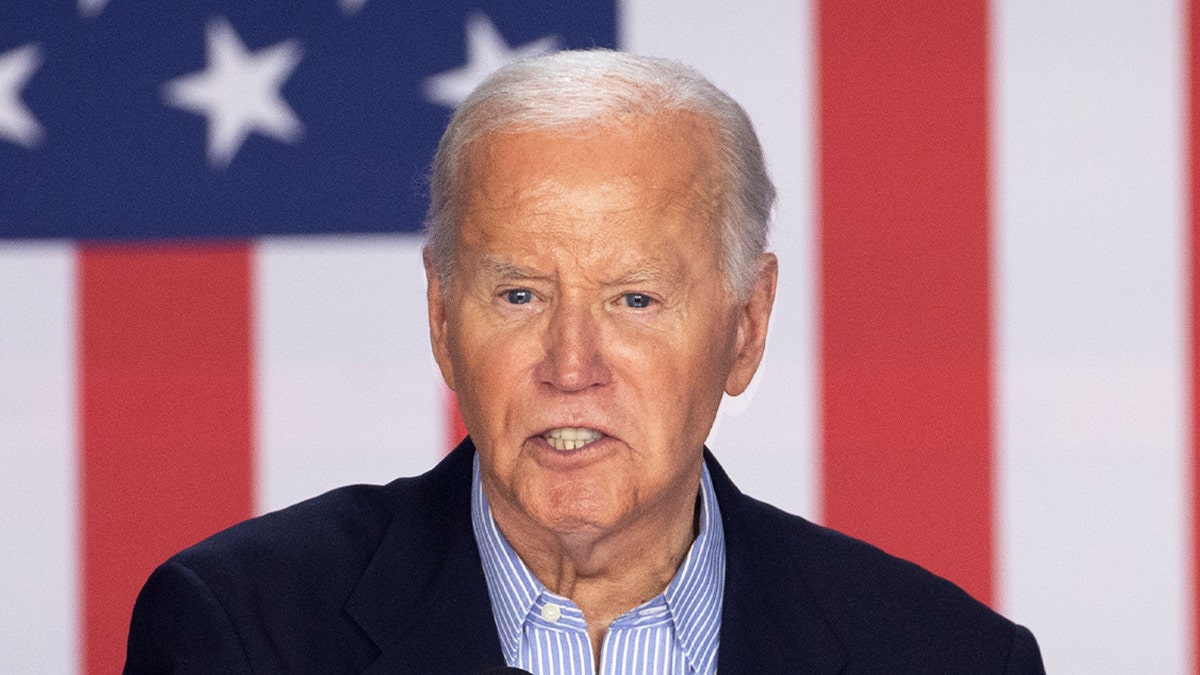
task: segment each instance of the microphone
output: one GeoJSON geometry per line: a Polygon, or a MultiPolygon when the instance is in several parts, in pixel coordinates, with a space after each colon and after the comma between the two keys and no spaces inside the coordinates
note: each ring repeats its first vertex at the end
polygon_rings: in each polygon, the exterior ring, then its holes
{"type": "Polygon", "coordinates": [[[534,675],[531,673],[523,669],[507,666],[490,669],[480,674],[483,675],[534,675]]]}

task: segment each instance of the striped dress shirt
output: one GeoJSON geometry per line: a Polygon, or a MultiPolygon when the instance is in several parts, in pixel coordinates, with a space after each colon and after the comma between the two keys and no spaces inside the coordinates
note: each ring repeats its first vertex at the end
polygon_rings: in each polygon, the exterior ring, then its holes
{"type": "MultiPolygon", "coordinates": [[[[719,511],[707,466],[703,467],[701,482],[699,532],[678,571],[663,593],[618,617],[610,625],[602,644],[598,673],[616,675],[626,673],[665,675],[712,674],[716,671],[725,569],[725,546],[719,511]]],[[[529,570],[496,526],[481,485],[479,463],[476,456],[472,492],[472,521],[503,653],[507,664],[540,675],[588,675],[596,672],[590,641],[582,612],[571,600],[548,590],[529,570]]]]}

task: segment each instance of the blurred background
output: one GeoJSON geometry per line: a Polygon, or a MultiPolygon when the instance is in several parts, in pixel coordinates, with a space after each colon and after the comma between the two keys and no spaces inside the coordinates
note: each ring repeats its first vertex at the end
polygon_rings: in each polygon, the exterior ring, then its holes
{"type": "Polygon", "coordinates": [[[59,1],[7,4],[0,15],[0,608],[0,672],[107,673],[120,669],[130,608],[144,577],[169,554],[233,522],[354,482],[383,482],[430,468],[461,436],[452,397],[442,386],[428,347],[420,255],[425,169],[452,107],[489,71],[514,58],[560,48],[609,47],[682,59],[745,105],[759,131],[780,196],[771,245],[780,257],[781,281],[766,360],[748,394],[727,400],[708,443],[743,491],[918,561],[1035,632],[1051,673],[1196,672],[1195,278],[1197,0],[854,2],[779,0],[317,0],[59,1]]]}

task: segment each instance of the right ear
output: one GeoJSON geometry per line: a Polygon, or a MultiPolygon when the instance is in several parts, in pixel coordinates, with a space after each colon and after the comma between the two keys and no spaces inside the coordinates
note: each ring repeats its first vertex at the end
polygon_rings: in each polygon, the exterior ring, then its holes
{"type": "Polygon", "coordinates": [[[430,251],[427,247],[422,254],[427,284],[427,302],[431,344],[434,356],[446,385],[453,391],[455,387],[453,366],[449,355],[448,334],[445,290],[441,286],[430,251]]]}

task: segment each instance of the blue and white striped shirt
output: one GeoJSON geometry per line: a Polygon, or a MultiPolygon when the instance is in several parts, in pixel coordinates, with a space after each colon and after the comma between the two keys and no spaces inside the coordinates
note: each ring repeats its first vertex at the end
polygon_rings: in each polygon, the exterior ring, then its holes
{"type": "MultiPolygon", "coordinates": [[[[710,675],[716,671],[725,569],[725,547],[720,515],[707,466],[701,476],[699,532],[677,573],[663,593],[618,617],[610,625],[602,643],[599,674],[643,673],[658,675],[710,675]]],[[[589,675],[596,672],[583,612],[569,599],[549,591],[528,569],[496,526],[481,485],[478,460],[476,456],[472,492],[472,521],[506,664],[540,675],[589,675]]]]}

